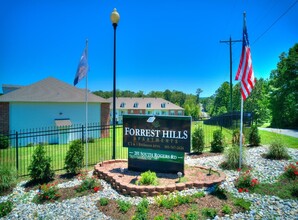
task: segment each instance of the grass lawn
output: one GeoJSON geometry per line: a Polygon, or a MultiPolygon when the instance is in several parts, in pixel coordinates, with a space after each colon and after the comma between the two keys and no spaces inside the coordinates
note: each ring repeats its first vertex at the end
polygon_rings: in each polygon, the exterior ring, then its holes
{"type": "MultiPolygon", "coordinates": [[[[31,162],[31,158],[36,147],[37,146],[30,146],[26,147],[19,147],[16,153],[16,148],[0,149],[0,165],[7,165],[15,167],[17,163],[16,158],[16,154],[18,154],[18,169],[19,175],[27,175],[28,173],[27,168],[31,162]]],[[[97,163],[103,160],[108,160],[112,158],[113,149],[112,148],[112,129],[110,132],[110,137],[106,138],[94,139],[94,143],[88,143],[88,151],[85,148],[85,152],[88,152],[88,160],[88,165],[92,165],[97,163]]],[[[210,151],[210,144],[213,139],[213,132],[221,128],[228,144],[231,144],[233,131],[229,129],[223,127],[203,124],[203,122],[192,122],[192,132],[195,126],[201,126],[204,132],[205,146],[204,152],[210,151]]],[[[64,168],[64,160],[67,152],[69,148],[69,144],[62,144],[58,145],[44,145],[48,156],[50,156],[52,160],[52,165],[54,170],[59,170],[64,168]]],[[[266,131],[258,130],[261,137],[261,145],[269,145],[273,141],[277,139],[281,139],[285,145],[290,148],[298,148],[298,139],[293,137],[287,136],[266,131]]],[[[127,148],[123,147],[122,139],[123,141],[122,126],[117,127],[116,140],[116,158],[123,159],[127,158],[127,148]]],[[[246,141],[248,141],[248,137],[246,137],[246,141]]],[[[87,161],[84,159],[85,163],[87,161]]]]}
{"type": "Polygon", "coordinates": [[[259,130],[259,133],[261,137],[261,144],[263,145],[267,145],[271,144],[275,140],[281,140],[283,144],[284,143],[286,147],[291,148],[293,148],[298,149],[298,138],[293,137],[280,134],[272,132],[261,130],[259,130]]]}

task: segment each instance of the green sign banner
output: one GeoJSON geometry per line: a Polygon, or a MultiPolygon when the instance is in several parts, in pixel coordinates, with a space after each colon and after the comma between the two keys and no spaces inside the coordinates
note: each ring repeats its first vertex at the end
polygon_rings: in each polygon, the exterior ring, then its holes
{"type": "Polygon", "coordinates": [[[167,151],[163,150],[158,150],[158,151],[150,149],[136,148],[128,148],[128,155],[129,159],[134,159],[152,161],[166,162],[177,163],[184,163],[184,152],[167,151]]]}

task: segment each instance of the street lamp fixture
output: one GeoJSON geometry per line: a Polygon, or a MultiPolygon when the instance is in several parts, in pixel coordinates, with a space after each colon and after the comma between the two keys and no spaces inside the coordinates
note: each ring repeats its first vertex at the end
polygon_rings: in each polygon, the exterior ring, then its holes
{"type": "Polygon", "coordinates": [[[112,158],[115,159],[116,157],[116,128],[115,130],[116,124],[116,30],[120,17],[119,13],[117,11],[115,7],[113,11],[110,16],[114,30],[114,56],[113,79],[113,153],[112,158]]]}

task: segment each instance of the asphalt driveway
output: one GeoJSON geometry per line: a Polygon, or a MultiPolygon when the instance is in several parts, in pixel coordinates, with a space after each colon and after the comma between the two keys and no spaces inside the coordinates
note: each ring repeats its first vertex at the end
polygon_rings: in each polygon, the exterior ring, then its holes
{"type": "Polygon", "coordinates": [[[294,137],[297,138],[298,138],[298,130],[294,129],[285,129],[269,128],[262,128],[260,127],[257,129],[262,130],[263,130],[267,131],[281,134],[294,137]]]}

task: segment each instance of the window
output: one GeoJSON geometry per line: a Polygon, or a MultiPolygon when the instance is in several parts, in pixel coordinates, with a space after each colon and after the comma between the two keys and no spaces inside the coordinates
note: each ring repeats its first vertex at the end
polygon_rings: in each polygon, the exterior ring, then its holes
{"type": "Polygon", "coordinates": [[[180,109],[178,112],[178,115],[182,115],[182,111],[180,109]]]}
{"type": "Polygon", "coordinates": [[[124,108],[125,107],[125,103],[123,101],[120,105],[120,108],[124,108]]]}
{"type": "Polygon", "coordinates": [[[147,108],[151,108],[151,103],[147,103],[147,107],[146,105],[147,108]]]}
{"type": "Polygon", "coordinates": [[[141,110],[138,112],[141,114],[144,112],[141,110]]]}
{"type": "Polygon", "coordinates": [[[165,108],[166,107],[166,103],[161,103],[161,108],[165,108]]]}
{"type": "Polygon", "coordinates": [[[138,103],[136,103],[138,102],[134,103],[133,107],[136,108],[138,108],[138,103]]]}
{"type": "Polygon", "coordinates": [[[134,113],[132,109],[130,112],[132,115],[134,113]]]}
{"type": "Polygon", "coordinates": [[[170,113],[170,115],[175,115],[175,111],[173,110],[171,110],[170,113]]]}
{"type": "Polygon", "coordinates": [[[147,111],[147,114],[150,115],[151,113],[151,111],[147,111]]]}

